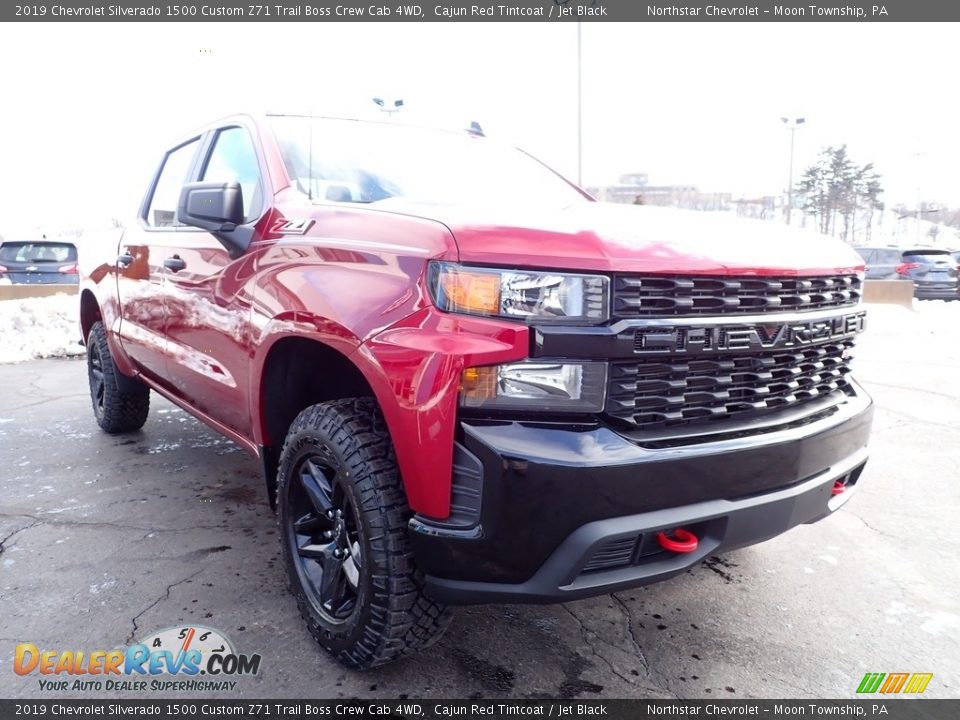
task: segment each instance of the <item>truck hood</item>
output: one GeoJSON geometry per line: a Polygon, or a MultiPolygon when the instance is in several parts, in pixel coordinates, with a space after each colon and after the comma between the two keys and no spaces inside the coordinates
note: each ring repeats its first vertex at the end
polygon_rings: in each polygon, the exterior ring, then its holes
{"type": "Polygon", "coordinates": [[[862,270],[864,261],[846,244],[819,234],[764,221],[743,219],[730,214],[592,202],[579,203],[561,209],[495,208],[478,205],[426,205],[395,199],[376,204],[381,209],[437,220],[449,228],[455,239],[462,262],[507,266],[645,273],[680,273],[734,275],[805,275],[838,274],[862,270]]]}

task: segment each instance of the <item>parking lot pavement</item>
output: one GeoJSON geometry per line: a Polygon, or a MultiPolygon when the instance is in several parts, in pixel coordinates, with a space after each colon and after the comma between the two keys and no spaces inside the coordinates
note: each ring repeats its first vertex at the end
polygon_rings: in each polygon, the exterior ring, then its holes
{"type": "Polygon", "coordinates": [[[223,630],[241,652],[262,654],[260,674],[242,679],[225,697],[470,697],[653,698],[851,697],[865,672],[933,672],[926,696],[960,697],[960,399],[960,308],[937,303],[914,312],[892,307],[873,308],[867,334],[858,347],[857,372],[878,403],[871,458],[856,495],[838,514],[814,526],[803,526],[769,542],[710,560],[670,582],[559,606],[491,606],[461,609],[442,643],[416,657],[367,673],[348,672],[330,661],[308,637],[286,588],[274,525],[255,460],[156,395],[144,431],[123,438],[103,435],[93,422],[82,361],[52,360],[0,366],[0,681],[3,696],[39,696],[37,675],[19,677],[11,671],[15,643],[32,642],[43,648],[90,650],[119,648],[163,628],[195,623],[223,630]]]}

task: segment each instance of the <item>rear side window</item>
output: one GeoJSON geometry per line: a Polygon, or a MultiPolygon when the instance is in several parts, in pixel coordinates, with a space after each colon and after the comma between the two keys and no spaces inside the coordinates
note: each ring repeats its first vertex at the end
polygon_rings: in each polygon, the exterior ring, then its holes
{"type": "Polygon", "coordinates": [[[197,145],[199,139],[195,139],[169,152],[164,161],[162,169],[154,190],[145,220],[150,227],[176,227],[183,225],[177,221],[176,214],[177,206],[181,190],[186,180],[197,145]]]}
{"type": "Polygon", "coordinates": [[[904,252],[903,257],[904,261],[915,262],[930,265],[952,260],[950,254],[945,251],[927,251],[925,252],[904,252]]]}
{"type": "Polygon", "coordinates": [[[897,264],[901,262],[900,253],[896,250],[884,250],[882,251],[878,251],[879,258],[877,262],[885,264],[897,264]]]}
{"type": "Polygon", "coordinates": [[[875,252],[874,250],[867,248],[855,248],[856,251],[867,264],[874,262],[875,252]]]}
{"type": "Polygon", "coordinates": [[[8,242],[0,246],[0,261],[15,263],[17,262],[34,263],[52,262],[54,263],[75,262],[77,258],[77,251],[75,246],[69,243],[23,242],[8,242]]]}
{"type": "Polygon", "coordinates": [[[258,217],[262,207],[262,196],[259,167],[255,149],[248,132],[240,127],[231,127],[219,131],[202,176],[201,180],[205,182],[238,182],[241,187],[245,220],[248,222],[258,217]]]}

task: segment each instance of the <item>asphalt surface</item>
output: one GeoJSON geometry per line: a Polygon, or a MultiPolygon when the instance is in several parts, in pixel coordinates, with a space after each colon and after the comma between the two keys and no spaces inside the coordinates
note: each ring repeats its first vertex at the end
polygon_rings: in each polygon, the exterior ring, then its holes
{"type": "MultiPolygon", "coordinates": [[[[83,693],[40,693],[36,674],[22,677],[12,673],[14,646],[29,641],[43,648],[87,650],[119,648],[158,629],[194,623],[224,630],[241,652],[262,654],[261,672],[220,697],[456,697],[645,698],[851,697],[865,672],[933,672],[926,696],[960,697],[960,305],[935,304],[916,312],[890,307],[871,308],[870,329],[859,345],[855,371],[878,403],[871,457],[856,496],[837,514],[814,526],[803,526],[769,542],[708,561],[670,582],[557,606],[490,606],[461,609],[441,644],[415,657],[364,674],[345,670],[330,661],[306,633],[287,588],[272,514],[265,501],[257,464],[242,451],[157,396],[143,432],[114,438],[99,432],[89,407],[84,364],[76,360],[48,360],[0,366],[0,691],[3,697],[82,697],[83,693]]],[[[531,507],[531,527],[544,520],[531,507]]]]}

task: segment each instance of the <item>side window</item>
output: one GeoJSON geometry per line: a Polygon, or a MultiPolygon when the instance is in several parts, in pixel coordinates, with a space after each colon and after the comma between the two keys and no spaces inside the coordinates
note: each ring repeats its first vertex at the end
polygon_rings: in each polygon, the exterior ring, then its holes
{"type": "Polygon", "coordinates": [[[218,133],[201,179],[207,182],[238,182],[241,186],[245,220],[248,222],[258,217],[262,209],[262,195],[259,166],[254,146],[247,131],[239,127],[225,128],[218,133]]]}
{"type": "Polygon", "coordinates": [[[887,250],[883,254],[882,262],[886,264],[900,264],[900,255],[899,251],[895,250],[887,250]]]}
{"type": "Polygon", "coordinates": [[[183,225],[177,221],[176,214],[177,206],[181,190],[186,180],[194,154],[197,148],[199,137],[169,152],[164,161],[160,176],[154,190],[145,220],[150,227],[178,227],[183,225]]]}
{"type": "Polygon", "coordinates": [[[875,261],[875,251],[871,249],[861,248],[857,248],[856,251],[861,257],[865,264],[873,264],[875,261]]]}

